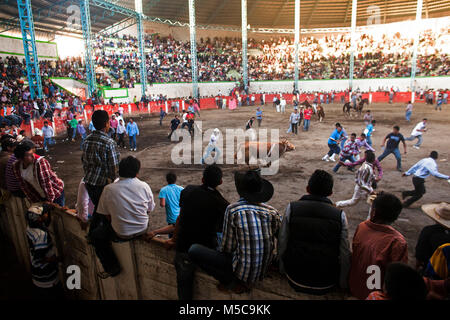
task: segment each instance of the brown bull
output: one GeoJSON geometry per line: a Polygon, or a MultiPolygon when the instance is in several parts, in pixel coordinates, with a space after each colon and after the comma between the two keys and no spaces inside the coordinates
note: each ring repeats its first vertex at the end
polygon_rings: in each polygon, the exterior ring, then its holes
{"type": "Polygon", "coordinates": [[[278,151],[279,158],[286,152],[290,151],[295,150],[295,146],[286,139],[281,139],[281,141],[275,143],[273,142],[248,141],[247,141],[239,146],[237,151],[234,156],[234,159],[237,160],[240,150],[244,149],[245,161],[246,164],[249,164],[251,154],[257,155],[257,159],[264,159],[273,155],[278,151]]]}

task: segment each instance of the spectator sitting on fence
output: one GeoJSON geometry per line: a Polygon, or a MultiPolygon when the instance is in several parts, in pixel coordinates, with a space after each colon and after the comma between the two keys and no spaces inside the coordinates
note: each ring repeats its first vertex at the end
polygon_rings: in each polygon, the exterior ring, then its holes
{"type": "Polygon", "coordinates": [[[146,233],[148,228],[149,214],[155,207],[153,196],[150,186],[145,182],[141,181],[138,177],[141,164],[139,160],[129,155],[127,158],[121,160],[119,164],[119,180],[106,186],[103,191],[97,209],[97,213],[105,215],[110,220],[113,233],[112,236],[116,235],[119,239],[126,240],[130,240],[146,233]]]}
{"type": "Polygon", "coordinates": [[[14,151],[14,154],[17,160],[14,164],[13,169],[15,176],[19,182],[22,190],[28,199],[32,202],[39,202],[46,201],[58,204],[63,207],[65,205],[64,184],[62,180],[58,178],[56,174],[52,170],[50,164],[45,158],[35,154],[36,147],[32,141],[26,139],[18,144],[14,151]]]}
{"type": "Polygon", "coordinates": [[[388,193],[380,192],[373,201],[371,210],[370,219],[360,223],[356,230],[353,240],[352,247],[352,261],[349,279],[349,285],[352,295],[360,299],[365,299],[371,291],[367,286],[367,282],[369,275],[367,272],[369,266],[377,266],[379,269],[371,272],[378,272],[381,278],[381,283],[383,283],[387,266],[392,262],[408,262],[408,253],[406,241],[402,234],[393,228],[391,224],[396,221],[402,209],[401,201],[394,195],[388,193]]]}
{"type": "Polygon", "coordinates": [[[167,241],[167,245],[171,246],[175,244],[176,248],[175,260],[174,262],[177,275],[177,284],[178,298],[181,300],[192,300],[193,292],[193,282],[196,267],[188,255],[188,251],[192,244],[196,243],[200,244],[211,249],[215,249],[218,244],[218,233],[222,231],[223,220],[225,211],[229,203],[216,188],[222,183],[222,170],[218,167],[214,165],[208,165],[203,172],[202,185],[189,185],[180,193],[180,213],[175,226],[175,231],[173,237],[167,241]]]}
{"type": "Polygon", "coordinates": [[[272,184],[260,176],[259,172],[252,170],[245,173],[235,172],[235,184],[238,193],[241,197],[239,201],[228,206],[225,213],[223,228],[223,237],[218,251],[199,243],[192,245],[189,250],[189,258],[196,264],[219,281],[218,290],[231,290],[236,293],[241,293],[249,291],[254,283],[263,279],[269,267],[273,261],[276,250],[276,241],[281,223],[281,215],[272,207],[264,203],[272,198],[274,191],[272,184]]]}
{"type": "Polygon", "coordinates": [[[60,300],[64,299],[64,291],[59,280],[58,271],[58,260],[56,254],[56,250],[53,243],[52,238],[48,230],[51,220],[49,206],[41,203],[35,203],[27,210],[26,215],[27,226],[26,233],[30,252],[31,264],[31,274],[34,290],[34,299],[43,300],[60,300]]]}
{"type": "Polygon", "coordinates": [[[152,238],[158,234],[168,234],[171,238],[175,228],[176,221],[179,215],[180,209],[179,202],[180,204],[180,196],[182,189],[184,188],[176,184],[177,177],[175,173],[169,172],[166,176],[166,180],[168,185],[162,188],[159,193],[160,205],[161,207],[165,208],[166,214],[166,219],[168,226],[155,230],[151,231],[147,233],[146,238],[148,240],[152,238]]]}
{"type": "Polygon", "coordinates": [[[280,271],[286,274],[289,284],[297,291],[315,294],[324,294],[331,291],[337,287],[348,288],[348,274],[350,266],[351,253],[348,238],[348,225],[345,212],[334,207],[328,198],[333,192],[333,177],[328,173],[322,170],[316,170],[308,181],[307,191],[309,195],[305,195],[299,200],[288,204],[281,228],[279,238],[280,271]]]}
{"type": "Polygon", "coordinates": [[[450,204],[446,203],[442,203],[438,204],[426,204],[422,206],[423,212],[438,223],[424,227],[420,233],[415,250],[416,264],[416,268],[419,270],[424,271],[427,264],[435,251],[442,245],[446,243],[450,243],[450,204]]]}

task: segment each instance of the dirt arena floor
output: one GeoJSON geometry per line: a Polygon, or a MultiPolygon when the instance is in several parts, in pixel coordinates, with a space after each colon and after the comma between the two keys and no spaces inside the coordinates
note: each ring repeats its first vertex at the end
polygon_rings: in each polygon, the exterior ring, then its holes
{"type": "MultiPolygon", "coordinates": [[[[328,151],[327,140],[334,127],[334,123],[338,121],[343,125],[348,134],[363,132],[364,124],[361,118],[347,118],[343,116],[341,104],[324,105],[326,116],[324,122],[320,123],[313,117],[309,132],[299,132],[298,136],[286,133],[292,108],[288,106],[285,114],[276,113],[271,104],[263,107],[264,114],[261,128],[280,128],[280,135],[285,136],[296,146],[296,150],[286,153],[281,160],[278,174],[266,177],[274,184],[275,194],[269,203],[284,214],[288,202],[299,199],[305,193],[308,179],[315,169],[323,169],[331,172],[335,163],[320,161],[324,154],[328,151]]],[[[405,171],[419,160],[429,155],[430,151],[435,150],[439,152],[439,171],[445,174],[450,174],[450,108],[444,105],[444,111],[434,111],[433,107],[422,104],[415,105],[411,123],[407,123],[404,117],[405,106],[401,104],[374,104],[369,107],[377,121],[377,126],[372,138],[377,157],[381,152],[381,144],[384,137],[392,131],[392,126],[399,125],[404,136],[408,137],[416,123],[427,117],[429,130],[424,135],[424,141],[420,151],[412,148],[413,142],[407,142],[408,151],[405,155],[401,146],[403,166],[405,171]]],[[[171,150],[176,144],[167,139],[169,123],[172,118],[170,113],[159,127],[159,116],[135,117],[140,129],[140,135],[137,140],[138,152],[121,151],[122,157],[132,154],[141,160],[142,168],[139,177],[150,185],[157,203],[159,190],[165,185],[165,175],[170,169],[177,173],[178,179],[177,183],[185,186],[189,184],[201,184],[202,165],[175,165],[170,161],[171,150]]],[[[394,225],[408,240],[410,263],[414,264],[414,252],[417,239],[422,228],[434,222],[419,210],[422,204],[431,202],[450,201],[450,185],[444,180],[429,177],[426,182],[427,194],[409,209],[404,209],[394,225]]],[[[65,181],[66,203],[71,209],[75,205],[78,184],[83,175],[79,142],[63,143],[57,138],[58,144],[52,148],[48,157],[57,174],[65,181]]],[[[202,125],[204,130],[217,127],[223,131],[227,128],[243,128],[250,117],[255,115],[256,107],[242,107],[236,110],[206,110],[201,112],[202,125]]],[[[391,155],[382,161],[384,175],[377,189],[391,192],[400,197],[403,190],[413,189],[411,177],[403,177],[396,169],[395,157],[391,155]]],[[[342,167],[335,176],[334,192],[331,198],[334,202],[351,198],[354,187],[354,174],[342,167]]],[[[369,205],[365,201],[361,201],[355,207],[345,209],[349,221],[350,241],[358,224],[367,218],[369,205]]],[[[243,166],[223,165],[224,177],[220,190],[228,201],[232,202],[238,199],[233,180],[233,171],[243,166]]],[[[151,228],[165,226],[165,211],[158,205],[150,217],[151,228]]]]}

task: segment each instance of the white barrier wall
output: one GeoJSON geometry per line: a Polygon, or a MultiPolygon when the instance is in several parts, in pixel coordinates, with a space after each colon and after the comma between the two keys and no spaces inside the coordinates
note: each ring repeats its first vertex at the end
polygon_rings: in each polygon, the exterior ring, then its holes
{"type": "MultiPolygon", "coordinates": [[[[24,58],[24,54],[23,43],[22,38],[3,35],[0,35],[0,56],[4,57],[13,55],[19,57],[20,60],[24,58]]],[[[53,60],[58,58],[58,52],[56,43],[52,42],[48,42],[36,40],[36,46],[38,55],[38,59],[45,60],[53,60]]]]}
{"type": "Polygon", "coordinates": [[[82,97],[85,97],[87,92],[88,92],[88,88],[87,84],[68,78],[51,78],[52,82],[53,82],[59,86],[70,92],[75,95],[82,97]]]}
{"type": "MultiPolygon", "coordinates": [[[[390,78],[385,79],[354,79],[354,88],[359,89],[366,92],[370,90],[375,91],[380,87],[385,88],[395,87],[404,92],[409,91],[411,82],[410,78],[390,78]]],[[[165,95],[169,98],[176,98],[192,96],[192,83],[168,83],[166,84],[155,84],[147,87],[147,94],[165,95]]],[[[348,79],[341,80],[306,80],[300,81],[300,91],[305,92],[330,91],[334,90],[339,91],[348,89],[348,79]]],[[[255,93],[292,93],[294,81],[255,81],[250,83],[250,92],[255,93]]],[[[199,83],[200,96],[213,96],[224,95],[228,96],[236,83],[234,82],[213,82],[209,83],[199,83]]],[[[421,77],[416,79],[416,87],[426,89],[450,89],[450,76],[442,77],[421,77]]],[[[64,79],[56,78],[52,81],[72,92],[82,89],[87,89],[87,85],[71,79],[64,79]]],[[[134,88],[128,88],[128,98],[131,102],[134,96],[141,99],[141,85],[137,84],[134,88]]],[[[116,93],[121,95],[127,89],[122,89],[116,93]]]]}

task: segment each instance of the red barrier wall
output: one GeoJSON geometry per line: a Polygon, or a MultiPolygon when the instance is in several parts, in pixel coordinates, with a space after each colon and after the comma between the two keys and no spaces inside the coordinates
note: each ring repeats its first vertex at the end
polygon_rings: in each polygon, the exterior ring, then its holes
{"type": "MultiPolygon", "coordinates": [[[[179,101],[180,111],[182,110],[183,101],[180,99],[178,100],[172,100],[165,102],[159,102],[153,101],[146,104],[139,102],[139,109],[134,103],[122,104],[124,115],[135,114],[156,113],[160,112],[160,108],[167,112],[171,112],[171,105],[173,101],[179,101]]],[[[118,111],[120,105],[116,104],[114,105],[97,105],[94,109],[89,105],[85,105],[86,119],[86,124],[90,122],[91,117],[94,110],[103,110],[107,111],[109,115],[118,111]]],[[[56,134],[60,134],[66,131],[65,120],[65,114],[68,108],[64,108],[61,117],[55,115],[54,120],[56,134]]],[[[204,98],[200,99],[200,109],[212,109],[217,108],[217,98],[224,98],[228,100],[231,97],[220,97],[204,98]]],[[[389,103],[389,92],[372,92],[372,103],[389,103]]],[[[393,103],[406,103],[411,100],[411,92],[397,92],[394,96],[393,103]]],[[[349,98],[349,94],[345,92],[339,92],[335,94],[335,103],[341,103],[341,96],[345,97],[346,103],[349,98]]],[[[279,94],[265,94],[265,101],[266,105],[271,105],[275,96],[279,97],[279,94]]],[[[308,100],[311,103],[314,99],[314,94],[300,94],[300,101],[308,100]]],[[[32,121],[34,128],[42,128],[44,120],[41,119],[32,121]]],[[[31,136],[31,125],[26,125],[22,124],[21,128],[26,131],[27,135],[31,136]]],[[[283,94],[288,104],[292,104],[293,98],[293,94],[283,94]]],[[[255,94],[255,104],[259,106],[261,94],[255,94]]],[[[416,95],[415,102],[424,102],[424,99],[420,99],[420,95],[416,95]]],[[[247,95],[242,95],[242,101],[244,105],[246,102],[247,95]]],[[[369,98],[369,93],[363,93],[362,98],[369,98]]],[[[7,110],[8,114],[12,111],[7,110]]],[[[187,104],[184,109],[187,109],[187,104]]]]}

